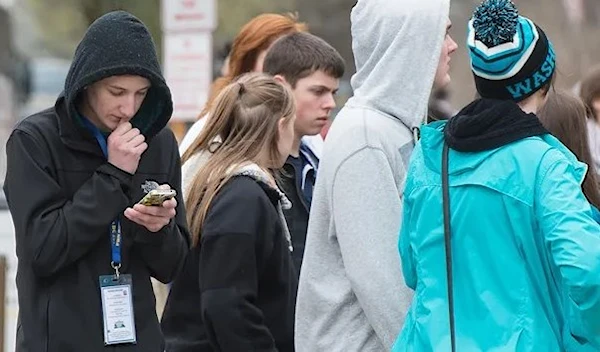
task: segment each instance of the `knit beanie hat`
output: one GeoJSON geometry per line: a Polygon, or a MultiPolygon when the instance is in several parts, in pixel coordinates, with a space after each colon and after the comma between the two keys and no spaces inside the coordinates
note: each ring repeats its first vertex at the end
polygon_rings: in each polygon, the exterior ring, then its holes
{"type": "Polygon", "coordinates": [[[471,67],[474,77],[477,90],[481,97],[505,100],[522,101],[542,88],[552,79],[555,69],[555,54],[551,43],[546,36],[543,30],[529,19],[519,15],[514,3],[510,0],[485,0],[475,11],[468,25],[467,43],[471,62],[471,67]]]}

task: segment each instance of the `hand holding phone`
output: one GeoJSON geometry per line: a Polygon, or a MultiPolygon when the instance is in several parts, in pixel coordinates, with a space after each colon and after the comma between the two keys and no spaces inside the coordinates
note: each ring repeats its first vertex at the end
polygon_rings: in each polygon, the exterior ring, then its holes
{"type": "Polygon", "coordinates": [[[158,232],[166,226],[176,215],[177,200],[175,197],[177,192],[165,184],[151,190],[136,204],[132,207],[126,209],[124,215],[130,220],[146,228],[151,232],[158,232]]]}
{"type": "Polygon", "coordinates": [[[161,206],[164,202],[173,198],[176,196],[176,191],[172,189],[154,189],[147,193],[138,203],[143,205],[150,206],[161,206]]]}

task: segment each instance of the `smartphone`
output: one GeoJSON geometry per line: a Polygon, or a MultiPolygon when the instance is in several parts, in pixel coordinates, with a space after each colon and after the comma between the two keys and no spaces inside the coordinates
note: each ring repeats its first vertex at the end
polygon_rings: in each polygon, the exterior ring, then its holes
{"type": "Polygon", "coordinates": [[[171,189],[153,189],[144,196],[138,203],[143,205],[150,206],[161,206],[164,201],[174,198],[177,194],[175,190],[171,189]]]}

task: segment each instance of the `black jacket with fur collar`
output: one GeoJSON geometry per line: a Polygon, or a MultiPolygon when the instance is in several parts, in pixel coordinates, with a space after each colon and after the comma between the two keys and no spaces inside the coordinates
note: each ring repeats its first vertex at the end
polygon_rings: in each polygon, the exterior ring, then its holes
{"type": "Polygon", "coordinates": [[[270,186],[250,174],[241,174],[232,178],[215,197],[204,224],[199,246],[193,249],[187,259],[182,273],[173,284],[161,323],[169,352],[207,352],[272,351],[289,352],[294,351],[294,316],[297,287],[297,279],[291,257],[289,233],[285,226],[279,203],[285,196],[275,187],[270,186]]]}

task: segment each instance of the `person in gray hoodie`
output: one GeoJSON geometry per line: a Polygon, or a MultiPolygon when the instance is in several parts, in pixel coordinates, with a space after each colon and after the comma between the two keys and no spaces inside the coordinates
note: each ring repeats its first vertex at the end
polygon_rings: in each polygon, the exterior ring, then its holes
{"type": "Polygon", "coordinates": [[[317,352],[389,351],[401,327],[412,297],[403,280],[397,248],[402,198],[407,166],[420,126],[426,119],[428,102],[432,89],[445,87],[451,81],[448,75],[450,56],[458,47],[449,35],[449,0],[406,0],[400,3],[395,0],[358,0],[351,13],[352,44],[357,70],[351,81],[354,95],[336,117],[326,140],[314,192],[296,308],[295,339],[296,352],[317,352]]]}

